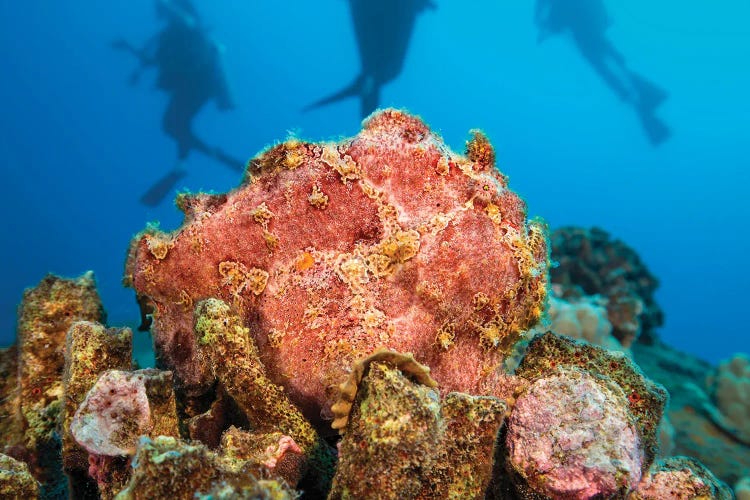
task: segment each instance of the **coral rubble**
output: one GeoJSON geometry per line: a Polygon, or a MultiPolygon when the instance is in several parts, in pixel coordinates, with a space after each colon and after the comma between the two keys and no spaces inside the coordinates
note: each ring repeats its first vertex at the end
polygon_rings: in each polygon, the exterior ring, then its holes
{"type": "Polygon", "coordinates": [[[536,338],[532,341],[516,374],[526,379],[535,380],[557,374],[558,368],[578,368],[600,379],[609,381],[620,387],[626,400],[629,411],[635,419],[640,442],[644,450],[643,468],[647,469],[653,461],[657,453],[657,436],[658,428],[668,397],[665,389],[647,378],[636,364],[623,354],[609,351],[589,344],[576,342],[561,336],[547,333],[536,338]]]}
{"type": "Polygon", "coordinates": [[[562,298],[575,297],[582,295],[599,295],[606,299],[606,307],[615,338],[626,348],[637,339],[652,343],[655,339],[655,329],[663,324],[663,314],[653,297],[659,282],[648,270],[635,251],[620,241],[611,239],[608,233],[598,228],[587,229],[572,227],[565,227],[556,230],[550,235],[552,259],[558,264],[550,270],[550,280],[562,288],[562,298]]]}
{"type": "Polygon", "coordinates": [[[132,371],[108,370],[101,375],[78,408],[70,424],[70,431],[80,445],[93,455],[114,456],[133,455],[140,436],[178,436],[176,410],[171,373],[152,369],[132,371]]]}
{"type": "Polygon", "coordinates": [[[398,110],[386,110],[369,117],[359,135],[339,143],[306,143],[293,139],[274,147],[249,163],[247,180],[236,190],[222,195],[182,195],[177,204],[187,213],[184,225],[171,235],[149,229],[133,240],[125,278],[153,310],[153,330],[158,356],[188,393],[197,398],[209,391],[214,378],[192,335],[193,304],[210,296],[234,305],[253,336],[271,381],[285,388],[291,399],[316,426],[336,395],[331,392],[353,362],[380,347],[411,353],[431,367],[433,376],[446,391],[492,394],[497,368],[520,334],[538,321],[545,304],[548,259],[545,229],[539,221],[527,222],[524,202],[508,188],[506,179],[491,163],[494,157],[488,141],[478,132],[469,143],[467,157],[451,152],[423,122],[398,110]]]}

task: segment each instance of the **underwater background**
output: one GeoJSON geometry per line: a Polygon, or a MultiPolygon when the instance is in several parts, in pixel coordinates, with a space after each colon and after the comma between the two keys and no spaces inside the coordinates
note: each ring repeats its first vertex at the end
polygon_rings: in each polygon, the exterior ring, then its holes
{"type": "MultiPolygon", "coordinates": [[[[619,99],[583,58],[570,37],[554,35],[540,41],[532,1],[436,0],[436,8],[419,14],[401,74],[382,89],[380,106],[396,106],[418,114],[458,152],[473,127],[485,131],[497,150],[499,169],[510,177],[510,187],[526,199],[530,216],[542,216],[553,229],[564,225],[598,226],[635,249],[661,284],[655,297],[667,315],[659,334],[668,343],[714,363],[748,347],[746,324],[750,214],[747,193],[750,182],[750,63],[750,4],[746,0],[605,2],[612,23],[606,34],[631,68],[669,93],[657,113],[671,130],[671,137],[656,147],[649,142],[631,106],[619,99]]],[[[6,209],[0,253],[4,281],[0,294],[0,344],[10,344],[15,336],[16,309],[25,288],[36,284],[48,271],[72,277],[93,269],[111,325],[137,325],[139,314],[133,291],[121,286],[125,254],[130,238],[150,221],[159,221],[162,229],[176,229],[183,217],[169,199],[154,209],[139,203],[140,196],[175,164],[175,145],[160,129],[167,96],[154,88],[154,73],[145,73],[136,86],[127,84],[135,60],[110,46],[120,36],[140,45],[160,29],[152,1],[0,2],[0,94],[3,108],[0,123],[0,169],[6,209]]],[[[355,135],[361,124],[359,102],[354,98],[303,113],[304,106],[349,84],[359,72],[359,60],[347,5],[341,0],[302,1],[196,0],[195,4],[214,38],[225,46],[224,63],[237,109],[223,114],[211,102],[193,122],[197,134],[243,160],[291,134],[311,141],[355,135]]],[[[178,188],[225,191],[236,186],[241,175],[199,154],[191,154],[184,166],[188,173],[178,188]]]]}

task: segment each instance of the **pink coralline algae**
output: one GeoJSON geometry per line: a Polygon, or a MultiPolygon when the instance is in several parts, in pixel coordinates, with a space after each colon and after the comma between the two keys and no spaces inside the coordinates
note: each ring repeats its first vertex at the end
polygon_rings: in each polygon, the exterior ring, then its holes
{"type": "Polygon", "coordinates": [[[546,295],[548,261],[546,229],[539,221],[527,222],[524,202],[507,187],[507,179],[494,168],[494,153],[486,138],[476,131],[464,156],[452,153],[421,120],[394,109],[373,114],[356,137],[341,142],[317,144],[291,140],[270,149],[249,164],[247,178],[238,189],[222,195],[181,195],[177,203],[187,216],[182,228],[169,235],[149,228],[132,241],[125,278],[153,315],[152,330],[158,355],[188,397],[207,393],[214,380],[193,336],[194,304],[213,296],[236,307],[253,336],[271,381],[284,387],[308,418],[318,423],[336,396],[335,389],[353,362],[382,347],[411,354],[429,366],[442,389],[493,395],[499,366],[520,334],[540,319],[546,295]]]}
{"type": "Polygon", "coordinates": [[[551,498],[587,499],[592,498],[605,498],[630,490],[639,483],[644,457],[633,417],[629,414],[627,398],[618,386],[577,369],[560,369],[556,374],[537,380],[517,400],[508,425],[507,441],[510,465],[522,476],[533,489],[551,498]]]}

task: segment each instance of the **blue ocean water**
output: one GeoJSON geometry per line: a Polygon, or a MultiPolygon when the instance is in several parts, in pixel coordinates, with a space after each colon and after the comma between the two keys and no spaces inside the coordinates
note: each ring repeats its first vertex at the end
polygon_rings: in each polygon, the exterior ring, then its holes
{"type": "MultiPolygon", "coordinates": [[[[606,34],[631,68],[669,92],[657,115],[672,129],[672,136],[658,148],[649,143],[632,108],[612,91],[588,64],[569,35],[553,35],[539,42],[533,1],[435,0],[437,8],[419,14],[401,75],[383,88],[380,105],[402,107],[422,116],[456,150],[462,151],[468,130],[481,127],[495,144],[500,169],[510,177],[511,187],[527,200],[530,214],[544,217],[553,228],[565,225],[600,226],[635,249],[662,283],[656,297],[667,316],[660,334],[669,344],[715,362],[739,350],[750,351],[746,321],[750,216],[748,200],[750,156],[750,3],[744,0],[605,1],[611,24],[606,34]]],[[[93,269],[112,325],[135,325],[139,319],[133,291],[120,286],[128,240],[149,221],[159,221],[163,229],[177,228],[182,216],[169,201],[149,209],[138,198],[175,163],[175,145],[161,132],[161,119],[168,97],[154,88],[154,74],[145,74],[135,87],[127,83],[136,61],[110,46],[120,36],[140,45],[160,29],[152,1],[104,2],[91,0],[10,2],[0,0],[0,167],[6,213],[3,220],[0,262],[4,284],[0,290],[0,343],[13,341],[16,309],[25,287],[35,285],[48,271],[72,277],[93,269]]],[[[292,133],[312,141],[356,134],[360,124],[359,104],[354,98],[303,114],[302,107],[352,82],[360,68],[347,2],[339,0],[300,1],[194,0],[213,37],[225,46],[224,62],[238,109],[222,114],[210,103],[193,123],[199,136],[245,159],[292,133]]],[[[240,175],[196,153],[184,165],[190,174],[179,182],[182,188],[224,191],[236,186],[240,175]]]]}

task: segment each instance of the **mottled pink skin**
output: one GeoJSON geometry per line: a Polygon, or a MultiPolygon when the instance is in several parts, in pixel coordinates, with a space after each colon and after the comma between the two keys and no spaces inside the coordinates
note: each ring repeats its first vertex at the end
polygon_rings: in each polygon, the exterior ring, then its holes
{"type": "Polygon", "coordinates": [[[71,431],[76,441],[92,455],[111,456],[120,456],[134,454],[139,435],[148,434],[152,426],[149,403],[142,374],[138,372],[128,372],[117,370],[108,370],[102,374],[74,415],[71,425],[71,431]],[[123,440],[125,435],[133,439],[123,440]]]}
{"type": "Polygon", "coordinates": [[[496,170],[451,153],[420,120],[390,109],[372,117],[359,135],[338,145],[295,144],[299,165],[293,168],[267,166],[276,155],[283,159],[283,145],[262,156],[250,183],[217,198],[201,197],[194,199],[185,224],[174,236],[166,257],[160,260],[149,251],[147,234],[137,242],[128,266],[134,288],[155,305],[153,331],[158,352],[167,366],[175,371],[181,388],[189,394],[202,394],[212,382],[207,365],[196,355],[191,304],[215,296],[236,306],[254,336],[270,378],[287,389],[289,395],[311,419],[320,423],[320,412],[325,413],[352,362],[381,347],[414,354],[417,360],[432,367],[432,374],[444,390],[490,395],[499,382],[496,368],[504,358],[502,348],[539,317],[546,290],[547,244],[538,226],[530,239],[523,200],[507,189],[505,178],[496,170]],[[419,253],[394,266],[389,275],[377,277],[368,271],[360,283],[345,282],[341,274],[342,261],[363,262],[384,240],[400,232],[419,232],[419,253]],[[258,296],[245,289],[234,296],[218,271],[221,261],[239,262],[247,269],[259,268],[269,273],[268,285],[258,296]],[[480,331],[494,316],[501,317],[508,331],[499,335],[497,348],[480,344],[480,331]],[[264,203],[273,214],[266,231],[278,238],[278,247],[269,249],[262,226],[250,213],[264,203]],[[331,166],[331,150],[341,162],[356,162],[357,174],[348,178],[331,166]],[[439,345],[438,330],[449,323],[455,324],[450,346],[439,345]],[[329,198],[324,209],[308,201],[314,185],[329,198]],[[477,310],[474,301],[478,292],[488,297],[489,305],[477,310]],[[315,261],[308,266],[297,265],[306,251],[315,261]],[[441,213],[450,220],[444,228],[432,218],[441,213]],[[487,215],[495,207],[498,215],[493,219],[487,215]]]}
{"type": "Polygon", "coordinates": [[[531,488],[550,498],[587,499],[597,496],[604,498],[634,488],[640,480],[643,454],[636,429],[623,394],[613,386],[604,385],[588,373],[577,370],[560,370],[554,375],[536,381],[517,399],[508,424],[507,443],[510,464],[527,482],[531,488]]]}

